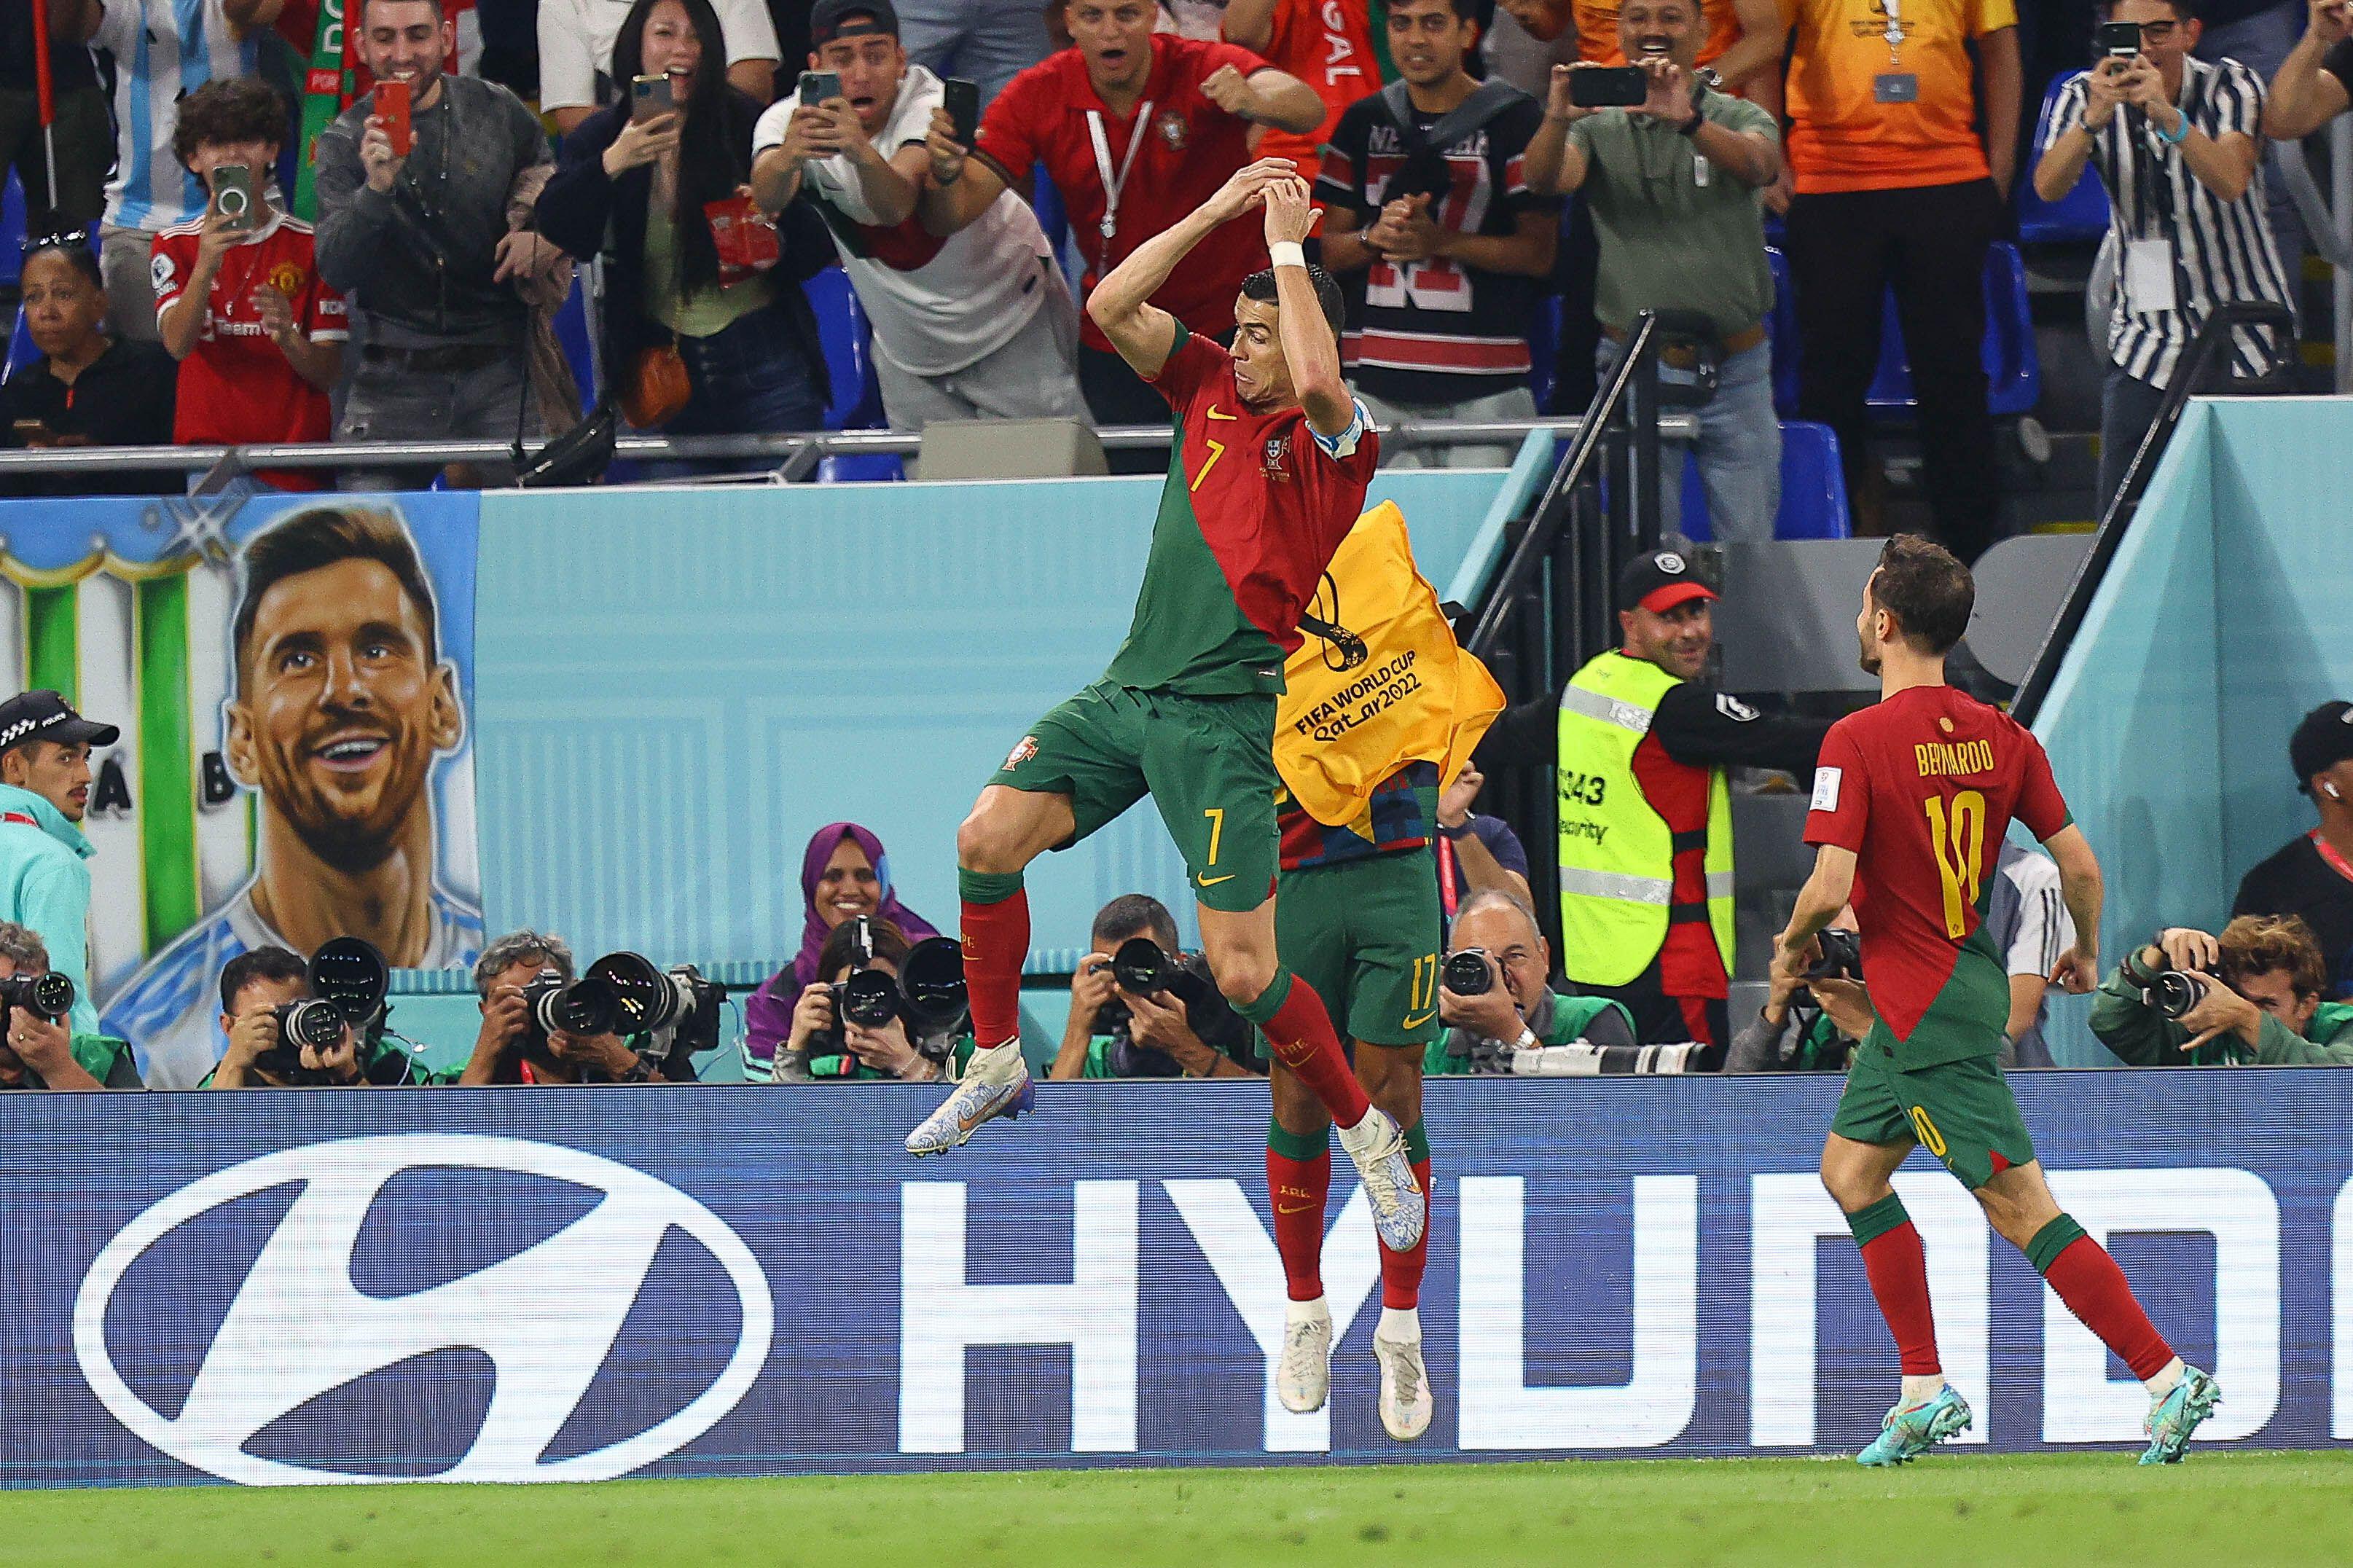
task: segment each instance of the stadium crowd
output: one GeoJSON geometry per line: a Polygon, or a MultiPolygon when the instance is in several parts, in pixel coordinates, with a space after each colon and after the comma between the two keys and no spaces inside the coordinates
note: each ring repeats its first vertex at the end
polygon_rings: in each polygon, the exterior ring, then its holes
{"type": "MultiPolygon", "coordinates": [[[[1312,247],[1346,286],[1348,374],[1378,421],[1519,419],[1578,405],[1643,310],[1659,314],[1670,395],[1697,415],[1696,457],[1716,539],[1773,537],[1781,470],[1772,362],[1796,354],[1792,413],[1834,432],[1848,494],[1869,518],[1881,493],[1866,412],[1890,290],[1915,393],[1925,492],[1937,537],[1971,560],[1998,535],[1995,431],[1983,359],[1989,249],[2014,231],[2013,195],[2059,202],[2092,170],[2114,208],[2103,414],[2105,500],[2206,317],[2233,300],[2293,307],[2306,237],[2263,149],[2309,133],[2348,107],[2353,53],[2344,0],[2103,0],[2018,10],[2011,0],[1937,1],[1902,13],[1845,0],[1240,0],[1229,5],[1081,0],[1055,5],[879,0],[369,0],[343,19],[307,0],[47,0],[47,79],[35,83],[29,7],[9,8],[0,128],[30,212],[5,439],[16,446],[491,439],[530,443],[577,422],[585,399],[555,326],[582,276],[595,291],[601,384],[637,428],[681,435],[811,430],[839,416],[822,341],[844,306],[814,304],[805,284],[839,260],[871,331],[882,419],[900,431],[950,418],[1040,417],[1159,425],[1166,412],[1078,308],[1101,276],[1258,155],[1293,158],[1325,214],[1312,247]],[[2030,70],[2053,87],[2025,157],[2030,70]],[[1767,342],[1778,305],[1795,342],[1767,342]]],[[[1238,220],[1155,295],[1194,331],[1221,334],[1239,279],[1265,261],[1263,241],[1238,220]]],[[[2229,370],[2249,390],[2284,384],[2295,356],[2289,328],[2241,330],[2229,370]]],[[[1394,448],[1390,463],[1495,464],[1510,447],[1472,441],[1394,448]]],[[[421,483],[427,473],[356,466],[337,476],[351,489],[421,483]]],[[[452,483],[502,483],[496,466],[451,472],[452,483]]],[[[9,488],[64,489],[50,474],[9,488]]]]}

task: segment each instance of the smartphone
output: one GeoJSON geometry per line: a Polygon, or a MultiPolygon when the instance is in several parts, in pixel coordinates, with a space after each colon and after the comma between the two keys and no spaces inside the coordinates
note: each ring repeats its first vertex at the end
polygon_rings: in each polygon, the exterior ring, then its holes
{"type": "Polygon", "coordinates": [[[799,100],[802,106],[813,108],[829,100],[840,97],[842,93],[841,79],[837,71],[804,71],[799,78],[799,100]]]}
{"type": "Polygon", "coordinates": [[[28,447],[48,445],[53,439],[49,428],[43,420],[36,419],[17,419],[13,422],[13,432],[17,445],[28,447]]]}
{"type": "Polygon", "coordinates": [[[386,79],[376,82],[374,91],[375,116],[381,121],[395,154],[406,158],[413,149],[410,84],[405,80],[386,79]]]}
{"type": "Polygon", "coordinates": [[[952,121],[951,138],[959,145],[968,148],[973,146],[978,125],[979,112],[979,91],[976,82],[962,79],[948,79],[944,84],[944,105],[952,121]]]}
{"type": "Polygon", "coordinates": [[[675,108],[674,89],[670,79],[666,75],[642,75],[633,78],[631,85],[631,120],[640,122],[672,111],[675,108]]]}
{"type": "Polygon", "coordinates": [[[2142,34],[2138,24],[2130,22],[2102,23],[2095,31],[2095,52],[2102,58],[2131,59],[2138,57],[2142,50],[2142,34]]]}
{"type": "Polygon", "coordinates": [[[1572,105],[1581,108],[1630,107],[1641,105],[1649,96],[1649,76],[1641,68],[1630,66],[1620,68],[1591,67],[1574,70],[1569,75],[1572,105]]]}
{"type": "Polygon", "coordinates": [[[221,164],[214,170],[212,179],[213,207],[221,216],[223,228],[228,232],[249,233],[257,226],[252,168],[243,164],[221,164]]]}

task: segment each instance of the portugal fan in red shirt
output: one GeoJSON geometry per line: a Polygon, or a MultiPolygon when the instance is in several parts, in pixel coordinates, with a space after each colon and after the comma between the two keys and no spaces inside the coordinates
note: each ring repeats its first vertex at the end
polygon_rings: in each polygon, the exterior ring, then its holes
{"type": "Polygon", "coordinates": [[[2073,1312],[2145,1382],[2152,1399],[2143,1463],[2173,1463],[2220,1397],[2213,1379],[2178,1359],[2137,1302],[2116,1262],[2054,1203],[1998,1059],[2009,1004],[2005,963],[1983,927],[2001,846],[2013,818],[2042,840],[2055,859],[2078,939],[2050,978],[2080,994],[2095,984],[2101,892],[2100,867],[2060,795],[2040,742],[2010,717],[1945,685],[1944,658],[1968,627],[1975,595],[1969,571],[1943,548],[1909,535],[1891,539],[1864,590],[1858,628],[1862,668],[1882,679],[1881,701],[1834,724],[1822,744],[1806,838],[1820,847],[1815,868],[1779,941],[1774,970],[1777,1002],[1808,983],[1832,1012],[1867,1022],[1821,1160],[1822,1182],[1845,1213],[1902,1359],[1903,1393],[1860,1462],[1899,1465],[1972,1425],[1968,1405],[1944,1379],[1937,1356],[1922,1244],[1889,1180],[1916,1143],[1924,1146],[1976,1194],[1994,1229],[2021,1248],[2073,1312]],[[1861,935],[1861,976],[1808,975],[1822,955],[1817,936],[1851,899],[1861,935]]]}
{"type": "Polygon", "coordinates": [[[1361,509],[1379,444],[1340,374],[1341,296],[1330,276],[1305,264],[1301,246],[1318,216],[1289,161],[1266,160],[1239,171],[1207,204],[1140,246],[1096,288],[1088,308],[1099,328],[1175,411],[1178,429],[1130,632],[1102,679],[1039,720],[1013,748],[957,834],[963,947],[976,1050],[960,1086],[906,1141],[918,1155],[957,1147],[986,1120],[1028,1109],[1031,1094],[1018,1044],[1018,984],[1030,937],[1022,869],[1039,854],[1082,840],[1149,795],[1185,859],[1198,896],[1203,947],[1219,987],[1326,1110],[1360,1173],[1382,1243],[1409,1252],[1423,1233],[1426,1207],[1400,1129],[1370,1102],[1348,1065],[1322,998],[1278,960],[1272,892],[1279,855],[1272,739],[1285,656],[1301,644],[1300,619],[1361,509]],[[1229,308],[1237,346],[1229,352],[1149,301],[1176,268],[1222,226],[1261,206],[1272,268],[1245,279],[1229,308]]]}
{"type": "MultiPolygon", "coordinates": [[[[257,79],[238,79],[206,83],[181,103],[174,151],[213,194],[202,218],[162,231],[152,243],[152,273],[161,341],[180,363],[174,440],[182,445],[318,442],[330,436],[329,392],[339,372],[347,329],[344,301],[317,273],[311,227],[277,206],[269,191],[285,115],[276,92],[257,79]]],[[[315,475],[263,474],[282,489],[316,489],[315,475]]]]}
{"type": "MultiPolygon", "coordinates": [[[[1153,0],[1071,0],[1066,13],[1074,45],[1018,74],[989,105],[971,150],[951,140],[944,110],[934,121],[931,174],[918,209],[927,230],[951,235],[976,218],[1008,186],[1028,194],[1033,169],[1043,169],[1063,199],[1091,289],[1117,265],[1210,199],[1229,177],[1251,161],[1248,142],[1254,124],[1308,133],[1322,122],[1325,106],[1312,89],[1242,47],[1154,33],[1153,0]]],[[[1162,282],[1150,302],[1205,338],[1230,331],[1233,297],[1246,276],[1264,265],[1265,248],[1255,223],[1243,214],[1201,241],[1178,274],[1162,282]]],[[[1078,360],[1082,389],[1098,424],[1161,423],[1166,407],[1128,366],[1096,321],[1083,324],[1078,360]]]]}

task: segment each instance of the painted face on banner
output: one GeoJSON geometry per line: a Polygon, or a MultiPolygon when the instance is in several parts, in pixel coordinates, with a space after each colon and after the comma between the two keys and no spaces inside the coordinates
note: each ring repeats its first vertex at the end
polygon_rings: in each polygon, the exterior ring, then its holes
{"type": "Polygon", "coordinates": [[[463,723],[452,668],[433,661],[425,614],[386,565],[356,557],[290,575],[269,586],[259,600],[239,674],[240,698],[230,709],[230,763],[240,777],[259,788],[269,807],[285,816],[311,851],[330,865],[353,871],[379,863],[415,813],[430,809],[427,787],[435,753],[456,744],[463,723]]]}

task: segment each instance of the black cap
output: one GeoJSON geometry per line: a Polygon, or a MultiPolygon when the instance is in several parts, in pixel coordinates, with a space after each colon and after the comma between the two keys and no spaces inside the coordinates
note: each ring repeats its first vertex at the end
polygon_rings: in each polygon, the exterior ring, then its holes
{"type": "Polygon", "coordinates": [[[809,13],[809,35],[813,47],[822,46],[842,37],[878,34],[899,37],[900,23],[891,0],[817,0],[809,13]]]}
{"type": "Polygon", "coordinates": [[[2294,732],[2290,744],[2290,759],[2299,790],[2308,790],[2310,778],[2340,762],[2353,757],[2353,702],[2335,700],[2318,706],[2305,716],[2294,732]]]}
{"type": "Polygon", "coordinates": [[[1694,599],[1715,600],[1720,596],[1699,578],[1689,557],[1671,549],[1638,555],[1622,569],[1617,583],[1617,605],[1621,611],[1639,606],[1658,615],[1694,599]]]}
{"type": "Polygon", "coordinates": [[[121,736],[117,726],[94,722],[79,716],[54,689],[37,689],[22,693],[0,704],[0,752],[36,740],[62,744],[86,742],[95,745],[112,745],[121,736]]]}

